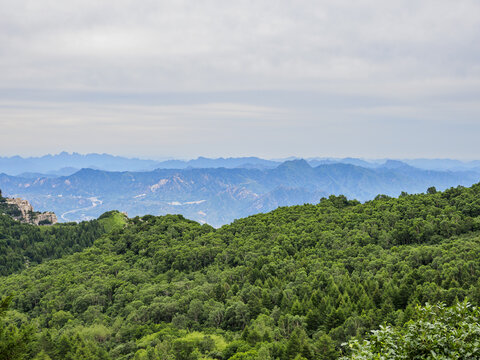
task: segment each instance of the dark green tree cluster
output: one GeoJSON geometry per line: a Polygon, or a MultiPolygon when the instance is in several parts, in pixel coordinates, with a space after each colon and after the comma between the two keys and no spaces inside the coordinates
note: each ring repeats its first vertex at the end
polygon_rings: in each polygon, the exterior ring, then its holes
{"type": "Polygon", "coordinates": [[[7,275],[24,269],[49,259],[54,259],[77,252],[91,246],[96,239],[113,227],[118,226],[119,219],[124,218],[120,213],[114,212],[101,219],[85,222],[78,223],[57,224],[53,226],[36,226],[28,224],[20,223],[9,216],[4,215],[0,215],[0,275],[7,275]]]}
{"type": "MultiPolygon", "coordinates": [[[[457,187],[440,193],[429,189],[428,194],[409,195],[393,198],[382,196],[363,204],[336,195],[317,204],[280,208],[272,212],[241,219],[219,229],[189,221],[178,215],[137,217],[129,220],[126,226],[109,226],[108,231],[83,251],[34,266],[19,273],[0,278],[0,296],[15,294],[7,318],[17,325],[34,324],[36,328],[31,344],[34,354],[52,359],[243,359],[337,359],[345,349],[340,345],[353,338],[362,339],[373,329],[385,324],[401,328],[417,315],[417,304],[442,302],[449,306],[468,297],[473,304],[480,303],[480,184],[469,188],[457,187]]],[[[106,214],[100,221],[112,218],[112,214],[106,214]]]]}
{"type": "Polygon", "coordinates": [[[8,296],[0,301],[0,360],[11,360],[24,359],[32,355],[30,346],[32,345],[33,329],[30,325],[24,325],[19,327],[14,324],[8,323],[5,319],[6,313],[12,297],[8,296]]]}

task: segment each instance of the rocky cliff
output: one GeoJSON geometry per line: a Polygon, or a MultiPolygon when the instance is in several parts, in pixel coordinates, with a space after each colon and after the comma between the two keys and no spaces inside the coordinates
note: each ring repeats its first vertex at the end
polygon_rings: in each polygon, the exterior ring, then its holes
{"type": "Polygon", "coordinates": [[[1,208],[2,212],[8,214],[16,220],[27,223],[35,225],[52,225],[58,222],[55,213],[51,212],[35,212],[31,204],[26,200],[18,198],[3,198],[0,189],[0,203],[2,204],[1,208]]]}

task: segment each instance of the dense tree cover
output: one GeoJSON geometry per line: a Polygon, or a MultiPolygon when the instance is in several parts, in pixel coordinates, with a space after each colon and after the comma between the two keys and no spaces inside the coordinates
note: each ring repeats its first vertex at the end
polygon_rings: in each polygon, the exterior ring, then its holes
{"type": "Polygon", "coordinates": [[[349,357],[342,358],[346,360],[404,360],[465,359],[480,359],[480,312],[477,307],[472,307],[467,301],[448,308],[441,304],[432,306],[428,304],[424,307],[417,307],[414,318],[402,327],[398,328],[393,328],[389,326],[384,326],[379,330],[373,331],[369,339],[362,342],[354,340],[349,343],[352,353],[349,357]]]}
{"type": "Polygon", "coordinates": [[[371,330],[385,323],[400,327],[416,316],[416,305],[442,302],[451,305],[468,297],[474,305],[480,302],[479,274],[480,270],[480,184],[469,188],[454,188],[439,193],[430,188],[428,194],[412,195],[404,194],[397,199],[381,196],[364,204],[340,196],[323,199],[319,204],[289,207],[239,220],[218,230],[172,215],[162,217],[146,216],[129,220],[127,226],[113,227],[90,247],[80,252],[31,267],[20,273],[0,278],[0,296],[15,294],[5,321],[18,327],[33,323],[37,327],[29,350],[40,359],[196,359],[203,358],[228,359],[337,359],[344,349],[341,344],[353,338],[362,338],[371,330]]]}
{"type": "Polygon", "coordinates": [[[33,327],[29,325],[24,325],[19,328],[13,324],[7,324],[4,320],[8,307],[12,297],[10,296],[0,301],[0,360],[10,360],[23,359],[30,355],[30,346],[32,343],[33,327]]]}
{"type": "Polygon", "coordinates": [[[36,226],[28,224],[20,223],[9,216],[4,215],[0,215],[0,275],[7,275],[49,259],[59,258],[65,255],[72,254],[92,245],[94,241],[104,233],[110,231],[113,227],[118,226],[123,216],[119,212],[105,213],[105,215],[97,220],[86,222],[78,223],[57,224],[53,226],[36,226]]]}

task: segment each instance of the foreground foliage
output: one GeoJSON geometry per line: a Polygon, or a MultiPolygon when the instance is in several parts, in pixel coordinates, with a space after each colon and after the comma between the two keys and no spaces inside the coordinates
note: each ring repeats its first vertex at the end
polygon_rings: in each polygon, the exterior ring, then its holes
{"type": "Polygon", "coordinates": [[[126,226],[113,226],[91,246],[80,252],[33,266],[20,273],[0,278],[0,296],[15,294],[5,322],[19,328],[32,324],[37,328],[28,350],[39,359],[231,359],[336,359],[342,355],[342,343],[354,338],[360,338],[384,324],[401,327],[415,317],[417,304],[444,302],[451,305],[468,297],[474,305],[480,302],[480,184],[470,188],[454,188],[441,193],[429,188],[429,194],[403,195],[397,199],[382,196],[364,205],[341,196],[322,200],[319,204],[289,207],[239,220],[218,230],[172,215],[161,217],[147,216],[131,219],[126,226]]]}
{"type": "Polygon", "coordinates": [[[405,326],[397,329],[387,326],[382,326],[379,330],[373,331],[369,339],[362,342],[356,340],[349,343],[353,353],[350,357],[342,358],[345,360],[382,359],[397,360],[470,359],[480,359],[480,312],[477,307],[472,307],[467,301],[448,308],[444,304],[432,305],[428,304],[424,307],[418,307],[414,316],[414,320],[409,321],[405,326]]]}

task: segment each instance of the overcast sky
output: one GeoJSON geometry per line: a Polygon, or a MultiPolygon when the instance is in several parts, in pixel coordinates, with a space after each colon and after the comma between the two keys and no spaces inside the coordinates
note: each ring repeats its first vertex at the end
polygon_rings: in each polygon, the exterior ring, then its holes
{"type": "Polygon", "coordinates": [[[62,151],[101,152],[150,158],[253,155],[270,158],[290,156],[350,156],[371,158],[442,157],[480,160],[480,0],[418,0],[412,1],[352,0],[274,0],[270,1],[180,0],[0,0],[0,155],[40,155],[62,151]]]}

